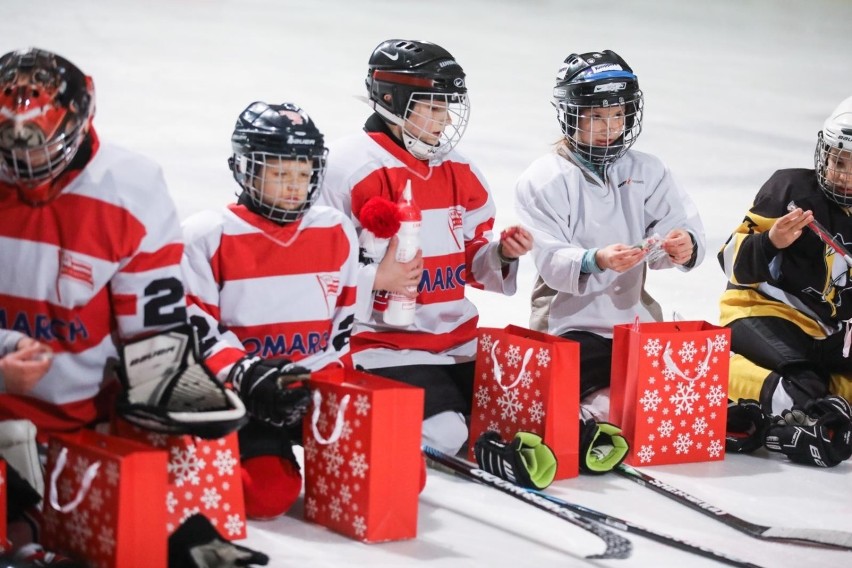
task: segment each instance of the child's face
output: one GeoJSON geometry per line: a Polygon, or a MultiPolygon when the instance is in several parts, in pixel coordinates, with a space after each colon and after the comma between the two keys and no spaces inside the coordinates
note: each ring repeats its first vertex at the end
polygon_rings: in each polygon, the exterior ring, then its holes
{"type": "Polygon", "coordinates": [[[306,201],[313,172],[312,161],[305,159],[300,160],[272,158],[266,161],[261,175],[255,178],[255,188],[259,190],[263,202],[270,206],[289,211],[298,209],[306,201]]]}
{"type": "Polygon", "coordinates": [[[429,145],[437,145],[445,128],[452,123],[451,115],[447,102],[436,98],[432,100],[417,101],[410,107],[411,111],[405,121],[404,130],[411,136],[429,145]]]}
{"type": "Polygon", "coordinates": [[[827,160],[825,178],[833,187],[835,191],[841,192],[847,195],[852,195],[852,151],[833,148],[830,152],[827,160]]]}
{"type": "Polygon", "coordinates": [[[609,107],[594,107],[581,110],[578,118],[577,131],[574,137],[577,142],[584,145],[603,147],[609,146],[623,136],[625,128],[625,117],[623,104],[609,107]]]}

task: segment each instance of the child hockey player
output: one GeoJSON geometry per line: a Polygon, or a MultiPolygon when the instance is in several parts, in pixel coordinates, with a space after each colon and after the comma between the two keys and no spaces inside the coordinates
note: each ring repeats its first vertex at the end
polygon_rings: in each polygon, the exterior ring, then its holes
{"type": "Polygon", "coordinates": [[[470,413],[478,317],[476,308],[465,296],[466,285],[511,295],[516,290],[517,259],[532,247],[532,239],[526,229],[512,228],[498,241],[491,240],[496,208],[480,171],[454,150],[468,125],[469,105],[464,71],[450,53],[434,43],[394,39],[381,42],[370,56],[366,81],[369,105],[374,111],[364,125],[364,131],[339,141],[332,149],[324,201],[351,215],[360,231],[361,206],[377,195],[397,203],[409,181],[414,203],[421,209],[420,253],[407,263],[395,260],[400,240],[394,236],[381,263],[362,265],[359,275],[357,320],[352,339],[353,362],[373,373],[425,388],[423,442],[454,455],[467,440],[466,415],[470,413]],[[395,327],[384,319],[384,298],[388,292],[416,298],[413,324],[395,327]]]}

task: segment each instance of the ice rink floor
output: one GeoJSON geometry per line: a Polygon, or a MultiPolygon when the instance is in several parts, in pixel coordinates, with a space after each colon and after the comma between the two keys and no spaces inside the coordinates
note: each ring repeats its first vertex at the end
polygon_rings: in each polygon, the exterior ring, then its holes
{"type": "MultiPolygon", "coordinates": [[[[811,167],[816,135],[829,111],[852,93],[852,2],[841,0],[614,1],[595,3],[566,0],[340,0],[295,2],[284,0],[73,0],[4,1],[0,15],[0,52],[36,45],[62,54],[95,78],[98,109],[95,124],[102,139],[139,151],[160,161],[181,216],[231,203],[236,187],[226,166],[231,130],[239,111],[255,100],[296,102],[307,110],[329,140],[359,130],[369,111],[355,96],[363,95],[367,58],[379,41],[392,38],[432,40],[448,49],[466,69],[472,104],[471,122],[459,149],[485,172],[498,206],[497,230],[514,223],[512,197],[515,178],[560,136],[549,98],[559,63],[570,53],[614,48],[633,66],[645,94],[645,125],[635,149],[659,155],[699,206],[706,229],[709,257],[689,275],[670,270],[649,277],[648,288],[668,312],[716,323],[724,277],[713,255],[743,216],[760,185],[778,168],[811,167]]],[[[246,544],[272,555],[272,568],[303,566],[544,566],[697,567],[714,563],[634,536],[635,554],[628,560],[591,561],[583,557],[601,549],[585,532],[512,498],[445,473],[432,471],[420,500],[418,537],[410,541],[371,545],[359,544],[302,520],[301,502],[281,520],[251,524],[246,544]]],[[[793,465],[763,451],[755,456],[730,456],[722,462],[648,468],[649,473],[735,515],[766,526],[852,529],[852,461],[827,471],[793,465]]],[[[557,482],[550,490],[555,495],[766,567],[852,566],[852,553],[758,541],[624,479],[605,475],[557,482]]],[[[522,260],[518,294],[509,299],[472,292],[484,325],[526,324],[534,270],[529,259],[522,260]]]]}

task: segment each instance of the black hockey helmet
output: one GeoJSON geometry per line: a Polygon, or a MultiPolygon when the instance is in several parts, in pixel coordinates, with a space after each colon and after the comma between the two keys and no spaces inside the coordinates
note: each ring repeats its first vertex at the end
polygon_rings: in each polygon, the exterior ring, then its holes
{"type": "Polygon", "coordinates": [[[820,187],[829,199],[844,207],[852,206],[852,96],[839,104],[824,122],[823,129],[819,132],[814,157],[816,174],[820,187]]]}
{"type": "Polygon", "coordinates": [[[304,110],[292,103],[270,104],[263,102],[254,102],[241,112],[236,122],[231,139],[233,154],[229,161],[229,166],[236,180],[244,190],[239,200],[253,211],[281,224],[290,223],[300,219],[317,198],[325,172],[328,151],[324,143],[324,137],[304,110]],[[264,194],[263,179],[263,168],[273,161],[278,162],[282,160],[290,160],[309,163],[312,171],[306,200],[298,207],[286,207],[273,196],[264,194]]]}
{"type": "Polygon", "coordinates": [[[365,81],[371,106],[387,121],[403,127],[406,147],[418,159],[428,159],[441,156],[450,151],[460,140],[467,125],[470,110],[464,70],[446,49],[430,42],[414,40],[391,39],[383,42],[376,47],[370,57],[368,65],[368,74],[365,81]],[[411,115],[414,103],[418,101],[446,105],[450,111],[444,134],[437,143],[424,143],[419,133],[406,129],[405,120],[411,115]]]}
{"type": "Polygon", "coordinates": [[[623,155],[635,141],[641,131],[643,103],[643,94],[639,87],[638,79],[624,59],[610,49],[604,51],[570,55],[564,60],[557,73],[552,102],[557,111],[557,115],[563,134],[571,143],[571,149],[592,164],[608,164],[623,155]],[[592,146],[581,143],[577,138],[578,118],[593,108],[606,108],[621,105],[624,109],[624,134],[618,141],[607,146],[592,146]]]}
{"type": "Polygon", "coordinates": [[[48,51],[31,48],[26,50],[10,52],[0,56],[0,180],[18,188],[23,200],[34,203],[42,203],[56,196],[61,187],[54,187],[52,182],[64,172],[75,156],[90,126],[95,110],[93,81],[68,60],[48,51]]]}

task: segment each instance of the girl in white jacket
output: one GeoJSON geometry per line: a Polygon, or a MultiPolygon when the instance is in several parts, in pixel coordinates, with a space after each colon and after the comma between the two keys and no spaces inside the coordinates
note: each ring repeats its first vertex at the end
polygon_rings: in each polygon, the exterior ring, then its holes
{"type": "Polygon", "coordinates": [[[581,393],[597,418],[604,419],[608,413],[608,395],[595,404],[592,395],[608,393],[612,352],[612,329],[614,324],[662,319],[660,307],[644,291],[645,269],[677,268],[688,271],[700,263],[705,253],[704,230],[693,202],[676,184],[665,165],[654,156],[630,150],[641,130],[643,99],[635,73],[618,54],[608,51],[569,55],[559,69],[552,99],[564,136],[554,151],[538,159],[520,177],[516,186],[516,208],[521,221],[534,235],[533,257],[539,274],[532,296],[531,328],[581,342],[581,393]]]}

